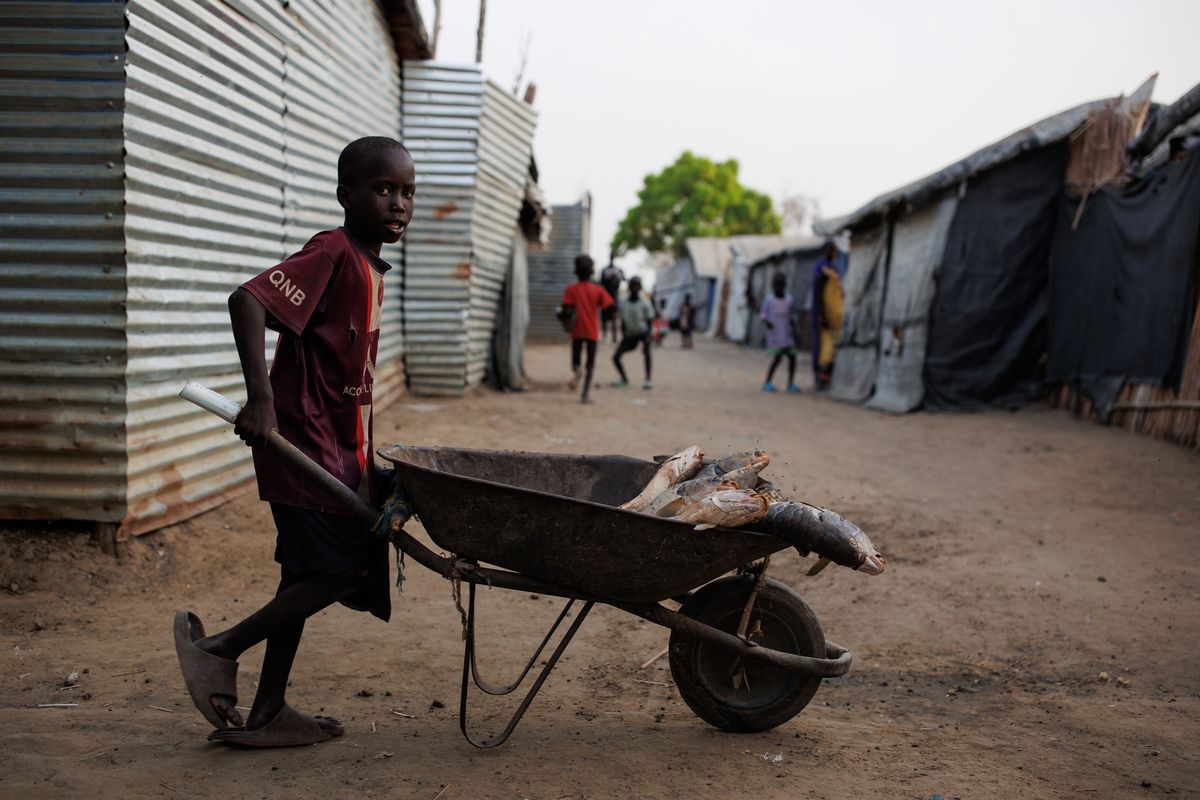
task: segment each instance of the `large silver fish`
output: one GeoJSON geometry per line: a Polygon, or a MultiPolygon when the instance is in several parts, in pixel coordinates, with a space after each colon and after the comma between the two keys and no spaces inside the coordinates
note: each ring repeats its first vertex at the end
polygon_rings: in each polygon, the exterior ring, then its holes
{"type": "Polygon", "coordinates": [[[683,521],[696,523],[695,530],[703,530],[715,527],[740,527],[760,520],[768,511],[768,502],[753,491],[739,489],[726,489],[715,491],[687,504],[671,518],[683,521]]]}
{"type": "Polygon", "coordinates": [[[698,446],[692,446],[664,461],[650,481],[635,498],[620,505],[621,509],[640,511],[653,500],[669,488],[693,477],[700,468],[703,453],[698,446]]]}
{"type": "Polygon", "coordinates": [[[746,527],[751,530],[775,536],[793,545],[803,554],[816,553],[821,559],[808,574],[816,574],[830,562],[875,575],[883,573],[886,563],[881,554],[864,532],[837,513],[801,502],[787,501],[771,504],[766,514],[757,522],[746,527]]]}

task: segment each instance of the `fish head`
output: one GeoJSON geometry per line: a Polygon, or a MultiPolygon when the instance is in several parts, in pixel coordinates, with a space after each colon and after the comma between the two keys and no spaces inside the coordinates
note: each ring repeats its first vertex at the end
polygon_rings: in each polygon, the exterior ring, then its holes
{"type": "Polygon", "coordinates": [[[840,528],[847,546],[851,549],[853,554],[851,560],[859,564],[854,568],[871,575],[877,575],[882,573],[886,565],[884,558],[865,533],[858,527],[836,514],[837,520],[836,524],[840,528]]]}
{"type": "Polygon", "coordinates": [[[750,469],[756,472],[760,471],[770,463],[770,457],[764,450],[743,451],[726,457],[716,462],[720,469],[726,472],[744,469],[750,469]]]}

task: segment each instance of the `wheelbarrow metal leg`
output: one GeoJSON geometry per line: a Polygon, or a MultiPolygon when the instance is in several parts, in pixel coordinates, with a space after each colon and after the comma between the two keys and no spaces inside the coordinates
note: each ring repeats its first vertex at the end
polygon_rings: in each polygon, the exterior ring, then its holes
{"type": "MultiPolygon", "coordinates": [[[[467,724],[468,689],[473,675],[478,686],[480,680],[474,674],[474,651],[475,645],[474,616],[476,584],[470,583],[469,598],[460,699],[459,719],[460,729],[468,742],[474,746],[483,749],[496,747],[504,743],[514,730],[593,606],[593,601],[585,602],[578,614],[549,658],[503,731],[495,738],[482,742],[474,739],[468,731],[467,724]]],[[[570,606],[569,602],[538,650],[539,654],[554,631],[565,617],[570,606]]],[[[537,657],[536,653],[522,676],[508,691],[512,691],[523,679],[537,657]]]]}
{"type": "Polygon", "coordinates": [[[520,686],[554,634],[568,614],[575,602],[574,598],[568,601],[538,647],[533,654],[518,677],[512,683],[502,686],[498,686],[485,680],[480,676],[476,656],[476,650],[473,645],[474,621],[474,608],[473,597],[475,584],[471,584],[470,591],[472,596],[470,604],[469,619],[470,635],[472,639],[470,667],[473,681],[481,691],[494,696],[503,696],[511,693],[520,686]]]}

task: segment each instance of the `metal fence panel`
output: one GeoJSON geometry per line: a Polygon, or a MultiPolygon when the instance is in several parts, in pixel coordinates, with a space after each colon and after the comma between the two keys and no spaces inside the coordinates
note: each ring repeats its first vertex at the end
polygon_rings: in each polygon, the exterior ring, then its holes
{"type": "Polygon", "coordinates": [[[126,472],[124,371],[125,367],[125,275],[122,234],[122,143],[123,75],[125,66],[123,2],[25,2],[0,4],[0,148],[4,154],[0,168],[0,408],[0,518],[81,518],[115,522],[124,517],[126,472]]]}

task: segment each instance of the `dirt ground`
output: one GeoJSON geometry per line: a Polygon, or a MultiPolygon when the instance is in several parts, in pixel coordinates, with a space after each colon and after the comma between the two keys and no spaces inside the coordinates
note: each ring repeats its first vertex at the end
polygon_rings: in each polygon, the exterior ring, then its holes
{"type": "MultiPolygon", "coordinates": [[[[273,533],[266,507],[251,492],[196,519],[135,541],[121,562],[102,554],[81,529],[9,524],[0,540],[0,796],[16,798],[149,797],[629,798],[690,797],[831,798],[860,797],[1025,798],[1200,797],[1200,578],[1194,549],[1200,541],[1200,455],[1173,445],[1087,423],[1039,406],[1017,413],[883,415],[814,395],[762,394],[763,354],[706,340],[683,352],[674,340],[657,353],[655,390],[617,389],[603,347],[595,405],[583,406],[564,387],[566,347],[531,347],[526,359],[534,390],[519,395],[483,391],[458,400],[406,397],[377,420],[377,441],[647,456],[694,443],[718,454],[760,445],[775,457],[767,472],[791,496],[836,509],[865,528],[889,560],[878,578],[832,566],[813,578],[794,551],[773,560],[772,574],[797,588],[817,614],[827,636],[856,654],[849,675],[826,681],[802,714],[769,733],[726,735],[700,722],[678,696],[665,658],[641,667],[667,644],[667,631],[606,606],[595,610],[509,743],[494,751],[476,751],[461,738],[456,719],[462,641],[449,583],[411,562],[390,625],[336,606],[310,621],[293,675],[291,703],[339,716],[347,735],[312,748],[243,753],[205,742],[207,725],[190,703],[178,673],[169,630],[173,610],[191,608],[213,627],[232,622],[269,598],[274,586],[273,533]]],[[[481,590],[481,666],[499,679],[521,664],[557,611],[558,601],[503,590],[481,590]]],[[[477,731],[496,732],[512,702],[475,698],[477,731]]],[[[241,704],[251,700],[260,650],[242,660],[241,704]]]]}

